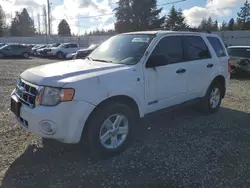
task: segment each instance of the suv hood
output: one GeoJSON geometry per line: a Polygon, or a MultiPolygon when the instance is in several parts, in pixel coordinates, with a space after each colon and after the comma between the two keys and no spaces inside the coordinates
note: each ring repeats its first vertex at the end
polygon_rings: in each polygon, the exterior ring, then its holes
{"type": "Polygon", "coordinates": [[[98,77],[103,75],[115,73],[122,71],[127,71],[125,70],[131,69],[131,66],[122,65],[118,64],[106,63],[92,61],[85,59],[80,59],[76,60],[72,60],[49,64],[28,69],[21,74],[21,78],[33,84],[40,85],[58,87],[62,87],[67,84],[70,83],[94,77],[98,77]]]}

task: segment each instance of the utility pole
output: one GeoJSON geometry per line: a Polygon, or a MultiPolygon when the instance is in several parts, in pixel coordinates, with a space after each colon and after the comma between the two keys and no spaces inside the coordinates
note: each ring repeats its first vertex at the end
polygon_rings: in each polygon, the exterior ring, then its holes
{"type": "Polygon", "coordinates": [[[50,2],[51,1],[47,0],[48,14],[48,35],[52,34],[51,33],[51,20],[50,17],[51,19],[50,15],[51,13],[50,10],[51,12],[50,6],[50,2]]]}

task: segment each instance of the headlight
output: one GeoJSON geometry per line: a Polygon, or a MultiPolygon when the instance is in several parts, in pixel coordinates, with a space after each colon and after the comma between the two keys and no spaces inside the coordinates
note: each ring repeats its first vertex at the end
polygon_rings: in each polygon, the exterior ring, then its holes
{"type": "Polygon", "coordinates": [[[39,87],[38,96],[37,95],[36,103],[37,105],[52,106],[58,105],[60,102],[71,101],[73,101],[72,100],[74,96],[74,89],[55,88],[50,87],[39,87]]]}

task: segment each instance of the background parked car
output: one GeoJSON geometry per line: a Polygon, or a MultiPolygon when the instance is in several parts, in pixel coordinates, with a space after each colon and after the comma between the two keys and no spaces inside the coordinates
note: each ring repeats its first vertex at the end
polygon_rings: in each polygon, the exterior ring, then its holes
{"type": "Polygon", "coordinates": [[[40,50],[39,51],[39,55],[43,56],[47,56],[48,54],[46,53],[51,51],[51,48],[57,47],[61,45],[60,43],[54,43],[56,44],[51,44],[45,47],[40,50]]]}
{"type": "Polygon", "coordinates": [[[49,45],[44,45],[44,46],[36,50],[36,54],[37,56],[41,56],[43,52],[42,53],[43,49],[48,48],[52,47],[51,46],[51,44],[47,44],[49,45]]]}
{"type": "Polygon", "coordinates": [[[48,45],[38,45],[34,46],[31,50],[31,54],[36,56],[37,55],[37,51],[38,49],[46,47],[48,45]]]}
{"type": "Polygon", "coordinates": [[[69,53],[66,57],[66,59],[74,59],[75,56],[76,59],[83,58],[84,58],[89,55],[92,51],[96,49],[99,45],[95,44],[92,45],[85,49],[81,49],[73,53],[69,53]]]}
{"type": "Polygon", "coordinates": [[[62,44],[57,47],[52,47],[50,51],[49,51],[46,53],[50,56],[56,56],[60,59],[61,59],[65,58],[67,54],[72,53],[78,50],[79,49],[79,45],[75,43],[66,43],[62,44]]]}
{"type": "Polygon", "coordinates": [[[29,58],[30,54],[30,48],[23,45],[17,44],[10,44],[8,45],[2,46],[0,49],[0,58],[7,57],[17,56],[21,56],[25,58],[29,58]]]}
{"type": "Polygon", "coordinates": [[[4,43],[0,43],[0,47],[5,46],[3,45],[7,45],[4,43]]]}
{"type": "Polygon", "coordinates": [[[231,46],[227,48],[228,53],[230,57],[231,66],[232,70],[232,73],[246,73],[250,74],[250,46],[231,46]]]}

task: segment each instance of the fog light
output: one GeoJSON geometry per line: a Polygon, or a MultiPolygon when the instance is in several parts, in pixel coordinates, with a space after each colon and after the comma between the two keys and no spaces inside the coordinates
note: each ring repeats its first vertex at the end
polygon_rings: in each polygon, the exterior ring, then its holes
{"type": "Polygon", "coordinates": [[[54,135],[56,132],[57,126],[51,121],[42,121],[39,125],[40,129],[44,134],[49,135],[54,135]]]}

